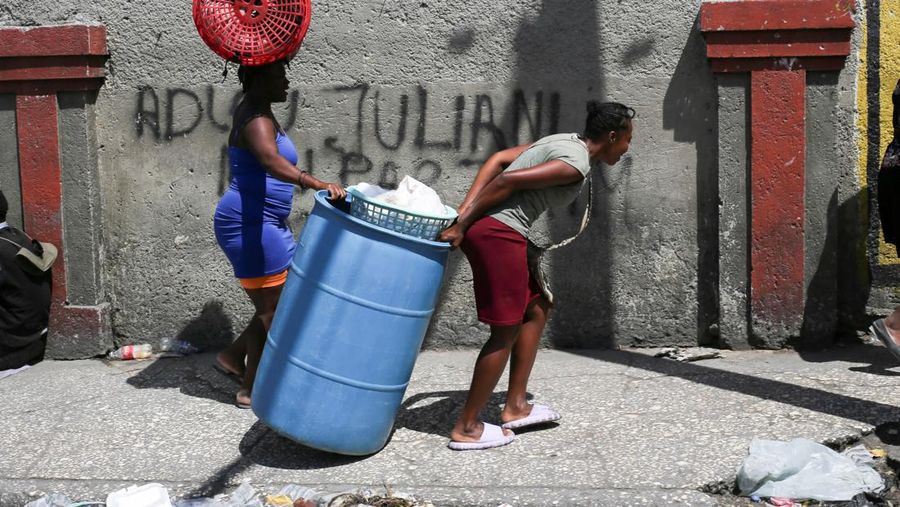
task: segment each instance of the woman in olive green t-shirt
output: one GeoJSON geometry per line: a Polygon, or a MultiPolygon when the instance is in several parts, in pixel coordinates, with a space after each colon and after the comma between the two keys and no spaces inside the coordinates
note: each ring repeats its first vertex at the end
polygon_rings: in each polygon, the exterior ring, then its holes
{"type": "Polygon", "coordinates": [[[450,242],[453,248],[461,247],[471,265],[479,320],[491,326],[491,333],[477,360],[467,401],[451,433],[449,447],[455,450],[482,449],[506,445],[514,439],[513,429],[556,421],[561,416],[549,406],[528,403],[526,399],[527,383],[551,305],[528,270],[526,237],[534,221],[549,208],[567,206],[580,194],[593,162],[602,161],[609,165],[615,164],[628,149],[632,137],[634,110],[621,104],[590,102],[583,134],[559,134],[546,137],[534,143],[503,150],[492,156],[480,169],[459,211],[458,220],[439,235],[440,240],[450,242]],[[511,356],[511,368],[506,403],[501,415],[502,427],[480,421],[480,413],[493,391],[511,356]]]}

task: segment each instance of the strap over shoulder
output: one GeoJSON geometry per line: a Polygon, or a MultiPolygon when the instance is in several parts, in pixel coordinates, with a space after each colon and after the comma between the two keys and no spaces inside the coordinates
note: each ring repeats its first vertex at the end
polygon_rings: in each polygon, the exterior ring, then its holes
{"type": "Polygon", "coordinates": [[[20,248],[15,256],[25,262],[27,266],[34,268],[41,272],[45,272],[50,269],[58,256],[58,249],[52,243],[35,241],[40,245],[42,250],[39,256],[28,248],[21,245],[7,238],[0,237],[0,239],[20,248]]]}
{"type": "Polygon", "coordinates": [[[541,251],[540,253],[548,252],[567,245],[576,239],[586,228],[590,221],[590,217],[592,208],[592,180],[590,174],[587,177],[587,201],[584,213],[578,231],[572,236],[558,243],[552,244],[548,246],[542,246],[534,244],[529,239],[529,244],[533,245],[541,251]]]}

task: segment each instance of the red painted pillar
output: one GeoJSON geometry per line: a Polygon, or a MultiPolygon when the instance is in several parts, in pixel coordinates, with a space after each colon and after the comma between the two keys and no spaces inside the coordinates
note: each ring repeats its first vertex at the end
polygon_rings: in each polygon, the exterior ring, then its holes
{"type": "MultiPolygon", "coordinates": [[[[799,334],[805,306],[805,213],[806,105],[806,71],[840,71],[851,48],[850,37],[855,24],[850,11],[855,3],[829,0],[737,0],[726,2],[706,2],[701,6],[700,27],[707,44],[707,54],[714,73],[750,73],[750,183],[749,187],[751,206],[748,219],[750,232],[749,314],[748,328],[753,335],[769,344],[784,343],[787,338],[799,334]]],[[[745,315],[729,315],[733,319],[743,319],[745,315]]]]}
{"type": "MultiPolygon", "coordinates": [[[[59,259],[65,259],[63,236],[61,166],[59,146],[57,99],[55,95],[18,95],[16,101],[17,131],[24,228],[32,236],[56,245],[59,251],[59,259]]],[[[65,261],[56,264],[53,271],[53,291],[54,307],[60,307],[66,300],[66,288],[65,261]]]]}
{"type": "Polygon", "coordinates": [[[16,117],[21,193],[25,231],[36,239],[53,243],[60,252],[53,269],[53,297],[50,319],[50,339],[48,343],[48,354],[65,358],[84,357],[103,350],[82,351],[77,344],[82,341],[97,343],[97,337],[109,336],[109,305],[103,302],[90,306],[70,305],[67,273],[74,259],[67,259],[64,232],[62,169],[57,97],[57,92],[97,90],[102,86],[105,75],[105,63],[108,56],[105,26],[65,25],[42,27],[0,27],[0,93],[16,93],[16,117]]]}
{"type": "Polygon", "coordinates": [[[805,93],[806,71],[802,70],[759,70],[751,73],[751,233],[751,312],[754,322],[797,329],[804,309],[804,278],[805,114],[805,93]]]}

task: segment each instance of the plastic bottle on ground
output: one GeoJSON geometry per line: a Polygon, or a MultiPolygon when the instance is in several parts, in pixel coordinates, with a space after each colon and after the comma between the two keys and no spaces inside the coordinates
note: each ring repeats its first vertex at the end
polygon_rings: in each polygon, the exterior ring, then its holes
{"type": "Polygon", "coordinates": [[[174,353],[182,355],[190,355],[199,352],[199,348],[187,341],[169,337],[167,337],[160,340],[160,345],[161,351],[174,353]]]}
{"type": "Polygon", "coordinates": [[[149,344],[138,344],[136,345],[127,345],[109,353],[109,358],[116,359],[125,360],[142,359],[150,357],[152,353],[152,346],[149,344]]]}

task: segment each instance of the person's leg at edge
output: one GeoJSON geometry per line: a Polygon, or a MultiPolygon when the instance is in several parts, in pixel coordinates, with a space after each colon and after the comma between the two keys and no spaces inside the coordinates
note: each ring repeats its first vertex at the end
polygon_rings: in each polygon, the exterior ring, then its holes
{"type": "Polygon", "coordinates": [[[246,345],[249,334],[257,332],[252,329],[255,324],[255,315],[236,340],[235,340],[222,351],[217,354],[216,360],[221,367],[232,374],[243,377],[245,370],[245,362],[247,353],[247,349],[246,345]]]}
{"type": "Polygon", "coordinates": [[[527,403],[527,384],[530,376],[544,328],[549,316],[551,305],[544,297],[538,297],[531,303],[526,311],[524,320],[514,344],[510,361],[510,374],[505,407],[501,414],[501,421],[505,423],[526,417],[530,414],[531,405],[527,403]]]}
{"type": "Polygon", "coordinates": [[[237,396],[237,404],[242,405],[249,405],[251,398],[251,392],[256,373],[265,343],[266,338],[271,325],[283,285],[258,289],[245,289],[254,305],[256,311],[248,327],[248,335],[246,339],[247,362],[242,384],[237,396]]]}
{"type": "MultiPolygon", "coordinates": [[[[505,326],[492,326],[490,337],[478,356],[468,396],[462,411],[450,435],[451,440],[459,442],[474,442],[480,439],[484,426],[480,420],[480,413],[490,398],[505,368],[516,340],[521,325],[505,326]]],[[[508,435],[513,432],[503,429],[504,434],[508,435]]]]}
{"type": "Polygon", "coordinates": [[[893,312],[884,319],[885,326],[888,330],[891,337],[895,343],[900,344],[900,306],[895,308],[893,312]]]}

